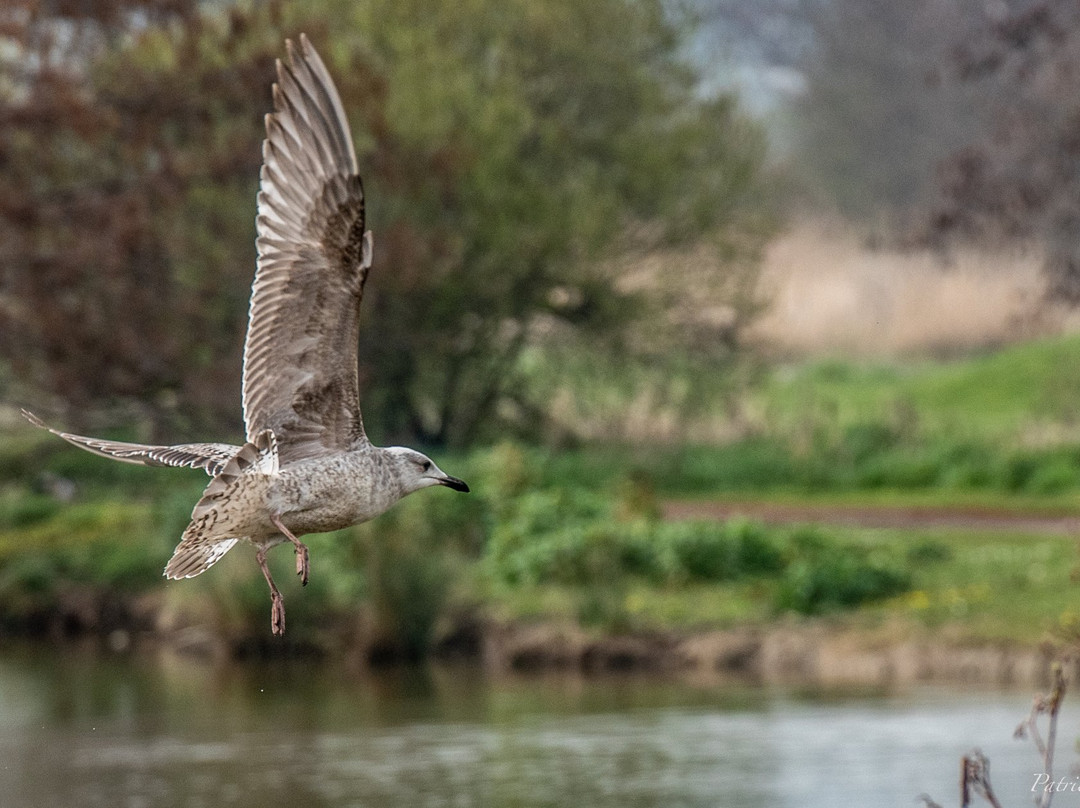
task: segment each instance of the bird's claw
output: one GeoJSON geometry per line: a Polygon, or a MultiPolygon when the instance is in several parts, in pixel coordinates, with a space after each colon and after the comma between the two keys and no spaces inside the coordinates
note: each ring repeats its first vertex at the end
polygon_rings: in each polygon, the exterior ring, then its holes
{"type": "Polygon", "coordinates": [[[276,636],[283,636],[285,629],[285,614],[283,600],[280,596],[272,597],[272,633],[276,636]]]}
{"type": "Polygon", "coordinates": [[[299,544],[296,549],[296,570],[301,579],[302,585],[306,586],[308,582],[309,562],[309,556],[307,546],[303,544],[299,544]]]}

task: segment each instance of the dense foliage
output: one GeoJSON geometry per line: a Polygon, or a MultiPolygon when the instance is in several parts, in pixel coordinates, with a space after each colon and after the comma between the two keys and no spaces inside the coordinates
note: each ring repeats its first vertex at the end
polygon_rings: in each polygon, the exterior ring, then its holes
{"type": "Polygon", "coordinates": [[[851,607],[906,591],[913,577],[904,556],[882,550],[875,551],[812,528],[779,529],[739,520],[724,522],[666,522],[640,515],[625,507],[627,500],[596,492],[556,488],[535,491],[515,499],[494,525],[485,558],[489,573],[509,587],[556,585],[580,589],[583,595],[578,617],[585,621],[598,620],[617,625],[626,618],[623,587],[637,580],[653,587],[678,589],[688,584],[755,581],[766,583],[773,610],[813,614],[851,607]]]}
{"type": "Polygon", "coordinates": [[[731,351],[733,317],[705,320],[692,313],[744,304],[727,281],[727,267],[751,263],[762,237],[761,134],[737,115],[731,98],[705,96],[680,55],[688,28],[657,0],[438,3],[377,0],[216,5],[138,0],[44,5],[22,0],[0,11],[0,354],[19,377],[70,402],[69,423],[116,401],[136,402],[163,433],[209,425],[236,427],[245,303],[254,265],[254,206],[262,116],[270,106],[269,84],[285,38],[306,30],[329,63],[349,112],[366,185],[377,253],[360,335],[365,419],[376,437],[463,443],[479,438],[493,415],[532,429],[545,404],[518,371],[522,351],[571,342],[655,358],[692,351],[715,356],[731,351]],[[627,282],[625,256],[670,251],[692,242],[709,253],[653,269],[665,282],[627,282]]]}
{"type": "MultiPolygon", "coordinates": [[[[289,552],[271,554],[290,605],[290,618],[310,642],[322,642],[341,615],[367,613],[380,640],[409,655],[423,654],[448,610],[463,605],[493,609],[542,592],[557,591],[571,602],[572,617],[615,630],[634,625],[627,606],[630,587],[674,594],[692,586],[755,585],[766,612],[814,614],[852,608],[906,591],[913,584],[910,558],[900,549],[879,547],[816,528],[774,528],[752,522],[664,521],[649,482],[638,476],[591,479],[591,483],[558,482],[560,459],[536,450],[505,444],[458,460],[477,489],[471,496],[411,498],[379,520],[337,535],[309,537],[314,567],[311,584],[301,592],[294,583],[289,552]]],[[[0,631],[55,630],[57,619],[74,630],[101,630],[103,621],[130,619],[131,598],[161,588],[160,570],[184,524],[202,479],[192,475],[187,484],[163,486],[166,476],[144,482],[140,501],[124,504],[97,501],[92,482],[80,487],[89,500],[63,505],[50,497],[22,492],[0,499],[0,631]]],[[[267,615],[265,584],[254,568],[249,547],[240,546],[206,574],[193,580],[166,585],[172,607],[184,619],[205,621],[226,637],[262,637],[267,615]]],[[[93,457],[63,448],[48,465],[83,477],[93,457]]],[[[168,608],[154,613],[159,625],[171,621],[168,608]]]]}

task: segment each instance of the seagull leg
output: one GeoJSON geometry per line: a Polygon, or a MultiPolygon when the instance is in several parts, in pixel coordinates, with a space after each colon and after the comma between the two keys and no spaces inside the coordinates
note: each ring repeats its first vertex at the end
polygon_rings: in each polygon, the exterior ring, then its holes
{"type": "Polygon", "coordinates": [[[284,536],[294,545],[297,557],[296,562],[296,567],[297,573],[301,578],[302,585],[306,586],[308,582],[309,560],[309,554],[308,547],[304,544],[286,528],[277,514],[271,514],[271,522],[279,531],[284,536]]]}
{"type": "Polygon", "coordinates": [[[285,615],[282,595],[276,586],[267,565],[267,548],[263,547],[258,550],[256,558],[262,572],[270,588],[272,601],[272,631],[274,635],[281,637],[284,633],[284,623],[285,615]]]}

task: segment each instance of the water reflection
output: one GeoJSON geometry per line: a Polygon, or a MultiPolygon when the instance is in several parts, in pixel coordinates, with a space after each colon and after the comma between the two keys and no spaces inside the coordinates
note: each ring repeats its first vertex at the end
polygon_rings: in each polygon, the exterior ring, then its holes
{"type": "MultiPolygon", "coordinates": [[[[643,808],[647,806],[909,806],[925,790],[945,804],[955,803],[958,757],[977,743],[991,756],[996,786],[1003,801],[1027,805],[1037,760],[1030,746],[1011,740],[1011,731],[1027,709],[1027,695],[929,690],[897,695],[797,696],[736,686],[707,688],[638,678],[595,680],[564,678],[489,681],[472,668],[398,671],[377,676],[299,663],[216,668],[173,657],[110,657],[45,649],[0,649],[0,792],[3,805],[30,807],[268,806],[472,806],[643,808]]],[[[1075,722],[1065,718],[1061,758],[1069,759],[1075,722]]]]}

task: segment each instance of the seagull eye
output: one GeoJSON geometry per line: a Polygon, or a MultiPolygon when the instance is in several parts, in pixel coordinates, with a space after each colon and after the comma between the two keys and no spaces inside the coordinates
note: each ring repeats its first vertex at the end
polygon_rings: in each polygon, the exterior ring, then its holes
{"type": "Polygon", "coordinates": [[[421,469],[425,472],[429,471],[432,465],[431,461],[426,460],[421,463],[421,469]]]}

